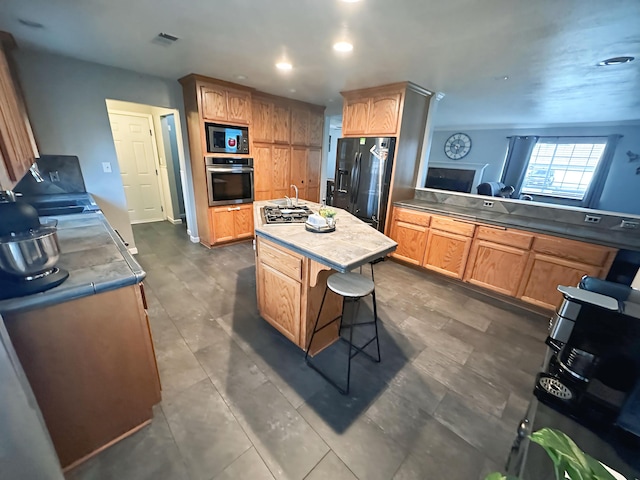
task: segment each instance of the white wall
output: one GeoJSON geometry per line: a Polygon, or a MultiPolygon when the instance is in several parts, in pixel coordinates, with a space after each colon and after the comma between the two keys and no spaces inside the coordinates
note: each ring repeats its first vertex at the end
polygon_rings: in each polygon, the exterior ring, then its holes
{"type": "Polygon", "coordinates": [[[640,167],[640,162],[630,163],[626,151],[640,153],[640,123],[636,124],[568,127],[559,127],[516,129],[501,128],[485,129],[466,128],[455,130],[434,130],[432,146],[428,162],[441,162],[456,163],[444,154],[444,144],[447,138],[454,133],[461,131],[468,134],[473,142],[470,152],[461,162],[489,164],[484,174],[483,181],[499,181],[506,156],[508,141],[507,137],[515,135],[564,136],[605,136],[613,134],[623,135],[617,146],[608,177],[599,203],[594,207],[601,210],[635,214],[640,214],[640,175],[635,175],[636,168],[640,167]]]}
{"type": "MultiPolygon", "coordinates": [[[[73,59],[52,54],[21,49],[17,51],[15,57],[31,120],[41,153],[46,154],[78,155],[88,191],[93,195],[114,228],[118,230],[131,247],[135,247],[134,239],[127,212],[126,201],[110,127],[105,100],[114,99],[174,109],[180,112],[181,125],[186,125],[181,88],[177,81],[139,74],[135,72],[73,59]],[[113,167],[112,173],[103,173],[101,162],[110,162],[113,167]]],[[[186,204],[188,226],[193,237],[197,235],[192,191],[188,189],[189,200],[186,204]]],[[[187,181],[191,185],[191,172],[185,145],[187,181]]],[[[182,135],[186,139],[186,130],[182,129],[182,135]]]]}

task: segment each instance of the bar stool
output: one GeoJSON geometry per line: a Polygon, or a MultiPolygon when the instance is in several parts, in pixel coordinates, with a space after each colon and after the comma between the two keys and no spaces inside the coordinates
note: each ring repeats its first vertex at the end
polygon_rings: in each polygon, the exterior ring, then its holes
{"type": "Polygon", "coordinates": [[[373,275],[373,264],[371,264],[371,279],[356,273],[335,273],[328,277],[322,301],[314,327],[305,355],[305,362],[344,395],[348,394],[350,382],[351,361],[357,354],[362,353],[376,363],[381,361],[377,322],[378,318],[373,275]],[[346,342],[349,346],[346,385],[346,389],[342,387],[319,368],[310,361],[309,354],[315,334],[339,320],[339,332],[340,339],[346,342]],[[344,298],[341,314],[318,329],[321,312],[329,289],[344,298]],[[360,304],[360,300],[368,295],[372,295],[374,317],[372,321],[356,323],[358,316],[360,304]],[[361,346],[356,346],[353,342],[353,332],[354,328],[373,324],[375,329],[375,335],[361,346]],[[346,302],[354,303],[355,307],[350,322],[343,322],[346,302]],[[376,342],[377,358],[363,350],[374,341],[376,342]],[[342,337],[340,333],[344,329],[349,329],[349,339],[342,337]]]}

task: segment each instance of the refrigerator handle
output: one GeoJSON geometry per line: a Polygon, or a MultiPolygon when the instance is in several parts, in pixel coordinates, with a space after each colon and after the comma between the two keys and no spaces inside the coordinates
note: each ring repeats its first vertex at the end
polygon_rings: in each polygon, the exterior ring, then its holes
{"type": "Polygon", "coordinates": [[[354,200],[354,195],[353,195],[355,187],[355,181],[357,173],[358,167],[358,151],[354,155],[353,165],[352,165],[350,182],[349,191],[349,200],[350,208],[352,207],[354,200]]]}
{"type": "Polygon", "coordinates": [[[360,173],[362,153],[357,153],[355,161],[355,173],[352,179],[351,197],[351,201],[354,209],[358,199],[360,179],[360,173]]]}
{"type": "Polygon", "coordinates": [[[347,173],[347,171],[342,169],[338,169],[338,175],[336,191],[339,193],[348,193],[346,189],[345,191],[344,184],[344,177],[347,173]]]}

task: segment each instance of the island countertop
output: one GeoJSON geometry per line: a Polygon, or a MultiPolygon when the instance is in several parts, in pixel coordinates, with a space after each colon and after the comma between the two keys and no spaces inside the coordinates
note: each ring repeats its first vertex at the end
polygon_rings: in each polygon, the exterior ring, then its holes
{"type": "MultiPolygon", "coordinates": [[[[398,247],[396,242],[344,210],[333,207],[337,212],[336,219],[336,231],[329,233],[314,233],[306,230],[304,224],[265,224],[262,209],[265,205],[269,205],[270,201],[255,201],[254,206],[254,224],[255,234],[316,261],[340,272],[347,272],[376,259],[381,258],[394,251],[398,247]]],[[[315,213],[320,209],[321,205],[306,201],[302,202],[315,213]]]]}
{"type": "Polygon", "coordinates": [[[58,219],[58,238],[60,249],[60,257],[57,267],[69,270],[69,278],[60,285],[44,292],[0,301],[0,314],[40,308],[139,283],[144,279],[145,273],[108,222],[100,210],[83,213],[46,217],[58,219]]]}

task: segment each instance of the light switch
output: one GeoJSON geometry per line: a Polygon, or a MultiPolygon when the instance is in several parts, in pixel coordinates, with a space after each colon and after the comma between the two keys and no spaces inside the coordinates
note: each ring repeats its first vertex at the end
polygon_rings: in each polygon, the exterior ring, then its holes
{"type": "Polygon", "coordinates": [[[104,174],[105,173],[112,173],[112,169],[111,164],[110,162],[102,162],[102,166],[104,174]]]}

